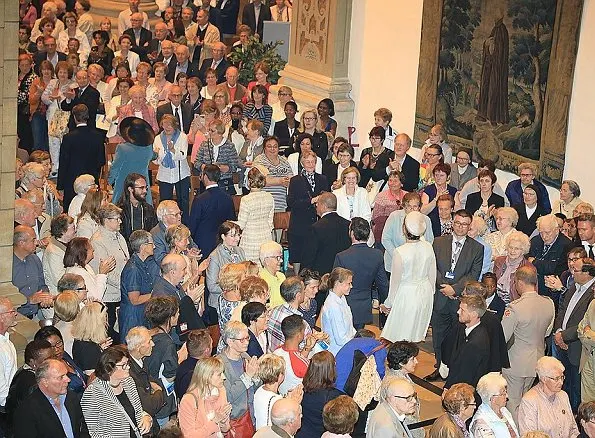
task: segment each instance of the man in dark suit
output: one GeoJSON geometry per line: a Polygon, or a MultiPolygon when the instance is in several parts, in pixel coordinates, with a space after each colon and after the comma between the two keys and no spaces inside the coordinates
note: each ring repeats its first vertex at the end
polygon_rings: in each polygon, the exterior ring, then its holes
{"type": "Polygon", "coordinates": [[[68,390],[69,379],[67,375],[68,370],[64,362],[54,359],[48,359],[39,366],[36,372],[36,379],[39,387],[19,405],[14,415],[14,438],[50,438],[72,436],[76,438],[89,436],[78,397],[74,392],[68,390]],[[56,410],[61,411],[61,416],[57,415],[56,410]],[[70,421],[64,421],[65,416],[70,421]]]}
{"type": "MultiPolygon", "coordinates": [[[[73,89],[69,89],[64,92],[65,98],[60,104],[62,111],[71,111],[76,105],[83,104],[87,107],[89,118],[87,124],[94,129],[96,125],[96,117],[100,103],[100,93],[93,87],[89,83],[88,71],[84,70],[79,70],[76,74],[76,80],[78,87],[73,89]]],[[[73,130],[76,126],[76,124],[72,113],[71,113],[68,124],[69,130],[73,130]]]]}
{"type": "Polygon", "coordinates": [[[271,21],[272,19],[270,9],[266,3],[261,0],[254,0],[253,2],[245,5],[242,15],[242,24],[247,25],[251,28],[252,32],[257,34],[262,41],[264,21],[271,21]]]}
{"type": "Polygon", "coordinates": [[[132,45],[131,50],[139,55],[142,60],[146,61],[148,60],[147,56],[149,44],[153,38],[151,31],[143,27],[143,15],[139,12],[137,13],[133,13],[130,18],[131,24],[131,28],[125,30],[123,33],[129,35],[132,39],[132,45]]]}
{"type": "Polygon", "coordinates": [[[156,62],[162,62],[167,65],[168,71],[166,75],[166,79],[173,84],[174,80],[175,70],[177,65],[177,61],[176,57],[174,53],[174,49],[173,42],[166,40],[161,44],[161,53],[159,54],[154,62],[152,62],[153,66],[156,62]]]}
{"type": "Polygon", "coordinates": [[[240,0],[217,0],[217,4],[216,7],[220,12],[222,26],[220,29],[222,38],[226,38],[233,37],[236,32],[237,23],[239,12],[240,4],[240,0]]]}
{"type": "Polygon", "coordinates": [[[208,58],[204,60],[199,70],[198,77],[204,85],[206,83],[205,76],[207,69],[211,68],[215,69],[217,76],[217,83],[219,84],[225,82],[225,73],[229,65],[228,61],[224,57],[226,48],[224,43],[218,42],[213,45],[212,54],[213,52],[213,58],[208,58]]]}
{"type": "Polygon", "coordinates": [[[554,304],[558,307],[559,295],[545,286],[545,277],[550,276],[560,276],[564,271],[568,269],[567,260],[567,256],[569,251],[573,246],[572,242],[564,235],[560,232],[557,219],[552,213],[538,218],[537,223],[538,235],[532,238],[529,252],[527,256],[528,261],[534,265],[538,274],[538,292],[542,295],[548,296],[554,300],[554,304]]]}
{"type": "Polygon", "coordinates": [[[57,45],[56,40],[53,36],[49,36],[44,39],[44,44],[45,52],[39,52],[35,54],[33,59],[34,63],[34,70],[37,75],[40,76],[39,68],[42,61],[47,60],[51,62],[55,68],[57,61],[65,61],[67,57],[65,53],[59,52],[57,50],[57,45]]]}
{"type": "Polygon", "coordinates": [[[412,191],[416,191],[419,181],[419,170],[420,166],[419,162],[407,154],[412,142],[410,137],[406,134],[403,133],[396,136],[394,144],[394,151],[395,155],[393,160],[389,163],[389,167],[393,170],[398,170],[402,172],[404,176],[403,186],[403,190],[411,192],[412,191]]]}
{"type": "Polygon", "coordinates": [[[200,249],[205,258],[214,250],[217,245],[217,233],[219,228],[224,221],[236,219],[234,205],[231,196],[221,189],[218,184],[221,175],[221,171],[217,165],[209,164],[204,167],[201,177],[203,183],[206,188],[204,192],[194,198],[191,209],[189,226],[193,239],[197,244],[200,249]]]}
{"type": "Polygon", "coordinates": [[[440,380],[438,369],[442,359],[441,346],[447,332],[454,324],[458,307],[456,298],[462,294],[465,284],[471,280],[479,280],[483,263],[483,246],[478,242],[467,236],[472,220],[471,214],[464,210],[460,210],[455,213],[453,224],[453,234],[436,238],[433,243],[437,266],[436,289],[431,321],[433,345],[436,358],[435,371],[425,378],[429,380],[440,380]]]}
{"type": "Polygon", "coordinates": [[[475,387],[478,381],[481,377],[489,372],[489,363],[490,339],[487,331],[481,320],[486,311],[486,306],[485,299],[479,295],[464,295],[460,297],[459,308],[457,312],[458,316],[460,322],[465,325],[465,336],[464,340],[453,354],[449,367],[449,374],[444,387],[449,389],[453,384],[460,383],[467,383],[475,387]]]}
{"type": "Polygon", "coordinates": [[[167,26],[164,22],[157,22],[154,27],[154,37],[149,43],[147,50],[147,57],[148,61],[152,63],[157,62],[161,52],[163,42],[170,39],[170,34],[169,30],[167,26]]]}
{"type": "Polygon", "coordinates": [[[565,368],[565,377],[563,389],[567,392],[573,412],[576,412],[581,401],[581,387],[580,368],[582,345],[577,333],[578,324],[581,322],[594,295],[595,271],[595,262],[588,258],[581,258],[573,252],[568,255],[568,266],[574,278],[574,284],[564,294],[559,306],[559,311],[555,319],[552,340],[552,355],[561,361],[565,368]]]}
{"type": "Polygon", "coordinates": [[[189,103],[182,103],[182,95],[183,93],[181,87],[174,85],[170,87],[168,98],[170,102],[158,106],[156,112],[156,118],[159,125],[161,124],[161,120],[165,114],[170,114],[175,116],[180,123],[181,129],[187,134],[189,131],[192,120],[192,109],[189,103]]]}
{"type": "Polygon", "coordinates": [[[98,185],[101,167],[105,164],[105,151],[104,136],[96,129],[87,125],[89,114],[87,107],[83,104],[79,104],[73,107],[72,112],[76,127],[64,136],[60,150],[57,184],[57,188],[64,191],[63,205],[66,212],[71,201],[76,196],[73,185],[76,178],[82,174],[93,175],[98,185]]]}
{"type": "Polygon", "coordinates": [[[168,73],[166,77],[171,82],[174,83],[179,73],[185,73],[189,77],[198,77],[198,65],[194,63],[190,62],[190,54],[189,49],[186,45],[180,44],[175,48],[175,63],[171,63],[168,69],[168,73]]]}
{"type": "MultiPolygon", "coordinates": [[[[319,272],[321,275],[331,272],[336,255],[350,247],[351,243],[349,236],[349,221],[341,217],[336,213],[337,203],[336,195],[326,192],[320,195],[316,204],[316,212],[320,219],[312,225],[312,236],[304,255],[303,267],[307,267],[319,272]]],[[[319,310],[324,303],[326,293],[321,292],[316,295],[319,310]]]]}
{"type": "Polygon", "coordinates": [[[352,312],[354,328],[359,329],[372,322],[372,289],[374,285],[378,290],[379,296],[388,296],[388,280],[384,268],[383,254],[380,250],[368,247],[367,243],[370,233],[370,226],[367,220],[356,216],[351,222],[349,232],[352,244],[350,248],[337,254],[333,267],[342,267],[353,271],[353,284],[350,293],[346,298],[352,312]]]}

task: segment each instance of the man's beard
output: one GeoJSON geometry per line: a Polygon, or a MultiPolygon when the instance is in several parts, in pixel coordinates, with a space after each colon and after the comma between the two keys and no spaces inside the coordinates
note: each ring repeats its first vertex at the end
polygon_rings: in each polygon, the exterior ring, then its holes
{"type": "Polygon", "coordinates": [[[146,201],[146,194],[144,195],[138,194],[134,191],[133,190],[132,194],[135,200],[142,203],[146,201]]]}

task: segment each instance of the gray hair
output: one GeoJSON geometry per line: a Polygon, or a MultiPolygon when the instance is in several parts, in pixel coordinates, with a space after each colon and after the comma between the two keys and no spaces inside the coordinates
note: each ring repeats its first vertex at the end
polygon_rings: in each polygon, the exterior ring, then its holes
{"type": "Polygon", "coordinates": [[[246,325],[239,321],[234,321],[232,320],[227,323],[221,335],[226,345],[229,345],[229,340],[233,339],[238,337],[241,332],[248,329],[246,325]]]}
{"type": "Polygon", "coordinates": [[[513,228],[514,226],[515,228],[518,222],[519,218],[518,212],[513,208],[511,207],[501,207],[497,209],[496,215],[500,214],[504,214],[504,215],[509,217],[512,223],[513,228]]]}
{"type": "Polygon", "coordinates": [[[126,343],[129,350],[135,350],[145,341],[147,337],[151,337],[149,330],[143,326],[138,326],[130,329],[126,337],[126,343]]]}
{"type": "Polygon", "coordinates": [[[540,380],[547,377],[551,377],[552,371],[559,371],[563,373],[565,369],[564,365],[557,359],[553,357],[549,356],[543,356],[537,361],[536,368],[536,372],[540,380]]]}
{"type": "Polygon", "coordinates": [[[174,269],[177,268],[178,263],[183,262],[181,263],[186,263],[184,259],[181,255],[175,254],[170,253],[165,256],[162,261],[160,266],[162,276],[167,274],[174,269]]]}
{"type": "Polygon", "coordinates": [[[45,200],[43,193],[40,189],[30,189],[30,190],[23,194],[22,198],[30,201],[35,204],[35,203],[40,202],[44,202],[45,200]]]}
{"type": "Polygon", "coordinates": [[[545,215],[538,218],[536,222],[537,226],[537,230],[539,231],[541,226],[545,226],[550,225],[552,228],[559,229],[559,225],[557,217],[553,214],[549,214],[545,215]]]}
{"type": "Polygon", "coordinates": [[[39,384],[40,381],[48,376],[49,373],[52,368],[62,363],[62,361],[55,359],[49,358],[44,361],[36,368],[35,373],[36,382],[39,384]]]}
{"type": "Polygon", "coordinates": [[[483,403],[489,404],[492,396],[500,394],[503,388],[506,388],[507,384],[506,379],[498,372],[490,372],[479,379],[476,389],[481,398],[483,403]]]}
{"type": "Polygon", "coordinates": [[[381,401],[388,402],[389,398],[392,394],[390,392],[390,388],[394,385],[401,382],[409,383],[408,381],[400,377],[392,376],[387,375],[382,381],[380,389],[378,394],[381,401]]]}
{"type": "Polygon", "coordinates": [[[72,273],[65,273],[58,281],[57,285],[57,289],[59,293],[67,290],[71,290],[76,291],[80,284],[86,285],[85,284],[84,278],[80,275],[72,273]]]}
{"type": "Polygon", "coordinates": [[[290,276],[283,281],[280,286],[280,293],[282,297],[285,301],[289,303],[294,301],[299,293],[304,290],[304,285],[300,277],[296,276],[290,276]]]}
{"type": "Polygon", "coordinates": [[[131,234],[129,238],[129,242],[131,249],[133,253],[139,253],[142,245],[149,243],[151,241],[152,237],[151,233],[147,231],[143,230],[136,230],[131,234]]]}
{"type": "MultiPolygon", "coordinates": [[[[281,427],[285,426],[292,423],[296,421],[300,413],[301,406],[296,401],[297,411],[293,409],[291,410],[287,409],[277,413],[277,410],[271,409],[271,423],[276,426],[281,427]]],[[[273,407],[278,401],[282,401],[285,399],[281,399],[273,403],[273,407]]]]}
{"type": "Polygon", "coordinates": [[[527,254],[530,249],[530,240],[528,236],[524,233],[513,229],[505,239],[505,245],[507,249],[510,244],[514,242],[519,243],[523,249],[523,254],[527,254]]]}
{"type": "Polygon", "coordinates": [[[580,187],[577,182],[576,182],[572,180],[564,180],[563,182],[562,180],[562,185],[567,184],[570,191],[573,195],[573,197],[577,197],[581,195],[581,191],[580,187]]]}
{"type": "Polygon", "coordinates": [[[77,194],[86,194],[90,187],[95,183],[95,179],[92,175],[86,174],[82,174],[75,179],[73,186],[74,189],[77,194]]]}
{"type": "Polygon", "coordinates": [[[45,174],[45,170],[43,165],[39,163],[34,162],[30,162],[25,164],[22,168],[23,176],[21,180],[26,185],[35,178],[39,177],[43,177],[45,174]]]}
{"type": "Polygon", "coordinates": [[[101,225],[105,225],[105,220],[116,216],[121,217],[122,209],[112,203],[108,203],[108,204],[101,206],[98,210],[97,214],[100,221],[101,225]]]}
{"type": "Polygon", "coordinates": [[[259,260],[264,267],[264,262],[266,258],[270,257],[281,251],[282,253],[282,246],[276,242],[271,240],[261,244],[259,252],[259,260]]]}
{"type": "Polygon", "coordinates": [[[15,246],[25,241],[30,235],[30,231],[34,232],[33,228],[23,225],[19,225],[21,226],[16,227],[13,234],[13,246],[15,246]]]}
{"type": "Polygon", "coordinates": [[[165,200],[160,202],[156,210],[156,214],[159,221],[162,222],[163,218],[167,213],[170,209],[177,208],[177,204],[176,201],[170,200],[165,200]]]}

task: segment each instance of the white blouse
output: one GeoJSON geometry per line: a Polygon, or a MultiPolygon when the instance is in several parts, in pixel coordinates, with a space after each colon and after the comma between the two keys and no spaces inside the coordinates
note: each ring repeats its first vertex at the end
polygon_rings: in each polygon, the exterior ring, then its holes
{"type": "Polygon", "coordinates": [[[173,184],[178,182],[187,177],[190,176],[190,170],[187,158],[188,141],[185,133],[181,131],[174,145],[174,151],[172,155],[175,167],[173,168],[166,168],[162,163],[167,151],[167,145],[163,144],[161,135],[156,135],[153,146],[154,151],[157,155],[157,159],[153,162],[160,166],[157,175],[157,179],[161,182],[173,184]]]}

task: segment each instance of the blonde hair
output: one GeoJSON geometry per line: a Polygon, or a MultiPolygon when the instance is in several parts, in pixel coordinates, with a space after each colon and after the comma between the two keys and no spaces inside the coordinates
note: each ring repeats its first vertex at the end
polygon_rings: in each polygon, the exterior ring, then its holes
{"type": "Polygon", "coordinates": [[[106,308],[103,303],[94,301],[86,304],[79,312],[72,325],[72,335],[74,339],[84,341],[90,341],[98,344],[106,340],[107,334],[107,317],[106,308]]]}
{"type": "Polygon", "coordinates": [[[514,208],[510,207],[501,207],[496,210],[496,215],[501,214],[505,215],[506,216],[511,220],[512,226],[512,227],[516,227],[517,223],[518,223],[519,217],[518,213],[514,208]]]}
{"type": "Polygon", "coordinates": [[[259,367],[257,375],[263,384],[269,384],[277,382],[279,376],[285,372],[285,362],[283,358],[277,355],[273,354],[264,354],[259,360],[259,367]]]}
{"type": "Polygon", "coordinates": [[[359,171],[356,167],[352,166],[351,166],[347,168],[341,173],[341,184],[345,184],[345,176],[351,173],[355,173],[357,178],[358,185],[361,179],[361,175],[359,171]]]}
{"type": "Polygon", "coordinates": [[[192,391],[196,389],[199,397],[203,398],[211,395],[212,388],[210,384],[210,380],[214,375],[224,373],[224,365],[222,360],[217,357],[207,357],[199,360],[198,361],[195,367],[187,392],[192,391]]]}
{"type": "Polygon", "coordinates": [[[223,265],[219,274],[218,283],[223,291],[229,291],[236,290],[239,286],[239,284],[243,278],[245,273],[245,267],[239,264],[230,264],[223,265]]]}
{"type": "Polygon", "coordinates": [[[518,171],[519,175],[523,170],[531,170],[531,171],[535,177],[536,176],[538,171],[537,167],[535,164],[528,162],[523,162],[518,165],[518,171]]]}
{"type": "Polygon", "coordinates": [[[177,241],[190,237],[191,235],[189,228],[182,224],[172,225],[167,228],[165,235],[165,239],[166,243],[171,250],[177,241]]]}
{"type": "Polygon", "coordinates": [[[505,243],[506,249],[511,243],[516,242],[521,244],[523,250],[523,254],[527,254],[530,249],[530,242],[529,238],[525,233],[515,230],[513,230],[505,239],[505,243]]]}
{"type": "Polygon", "coordinates": [[[79,312],[80,306],[80,301],[78,296],[76,292],[71,290],[65,290],[56,296],[54,303],[54,313],[55,317],[62,321],[69,322],[74,321],[79,312]]]}

